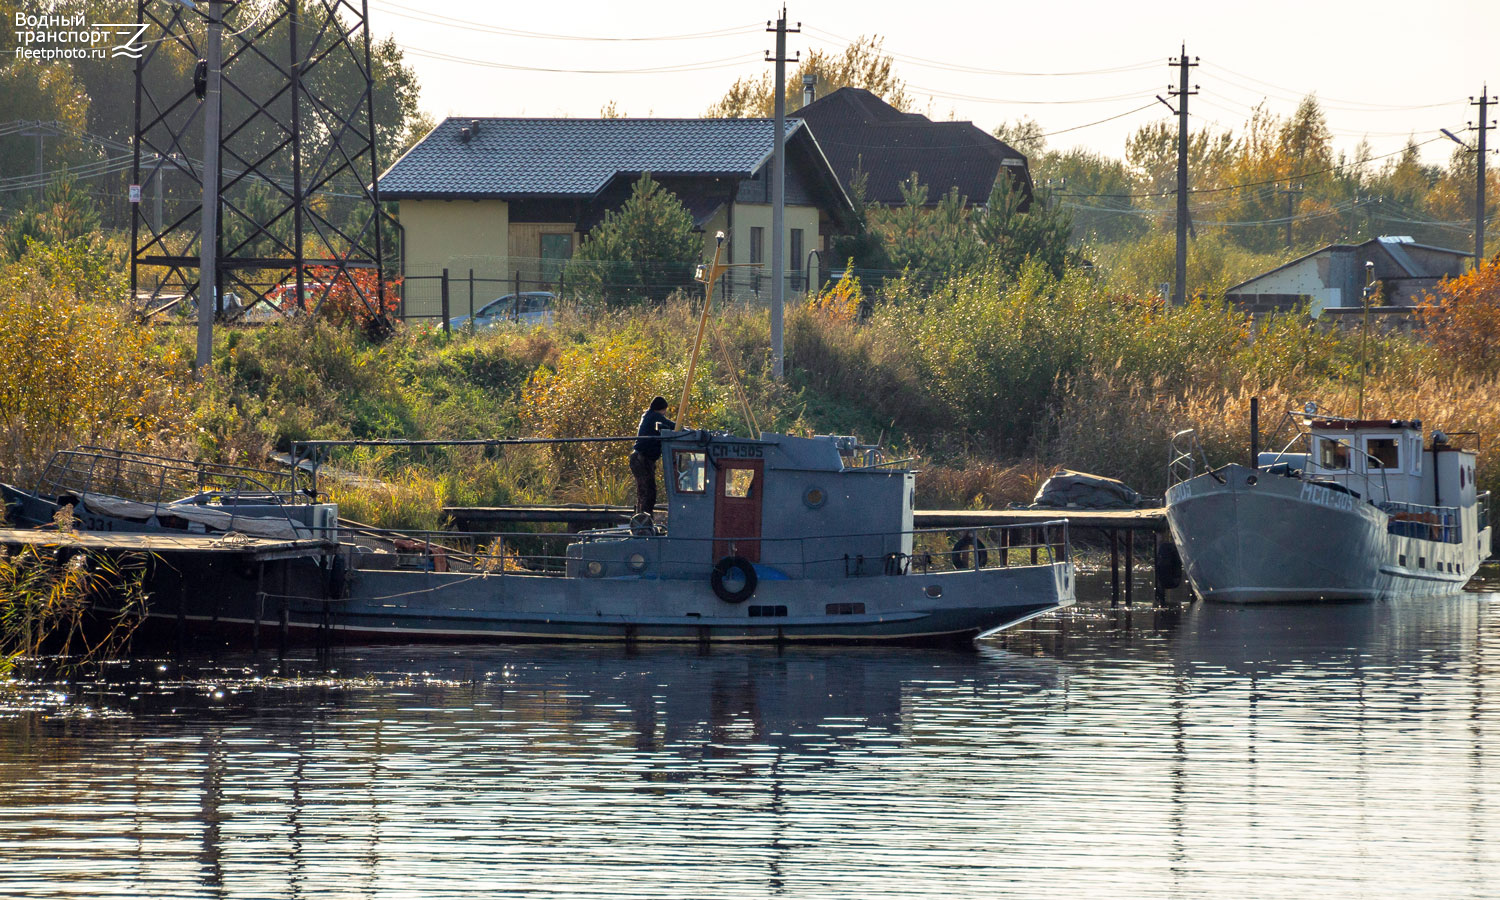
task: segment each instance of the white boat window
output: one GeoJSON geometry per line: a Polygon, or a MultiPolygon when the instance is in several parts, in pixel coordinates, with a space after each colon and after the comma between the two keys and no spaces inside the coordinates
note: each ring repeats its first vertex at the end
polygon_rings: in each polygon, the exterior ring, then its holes
{"type": "Polygon", "coordinates": [[[747,468],[727,468],[724,473],[724,496],[734,498],[744,498],[749,497],[753,485],[755,470],[747,468]]]}
{"type": "Polygon", "coordinates": [[[675,473],[675,485],[677,493],[704,493],[706,488],[706,452],[702,451],[674,450],[673,464],[675,473]]]}
{"type": "Polygon", "coordinates": [[[1349,447],[1336,439],[1328,438],[1321,438],[1318,442],[1319,449],[1318,462],[1319,466],[1324,469],[1349,469],[1349,447]]]}
{"type": "Polygon", "coordinates": [[[1399,441],[1397,437],[1367,437],[1365,442],[1366,461],[1369,469],[1400,469],[1399,441]]]}

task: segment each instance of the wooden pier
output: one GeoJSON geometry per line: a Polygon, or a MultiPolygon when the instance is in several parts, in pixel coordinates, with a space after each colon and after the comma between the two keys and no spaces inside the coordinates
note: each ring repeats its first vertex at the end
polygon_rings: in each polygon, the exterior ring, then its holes
{"type": "Polygon", "coordinates": [[[336,551],[337,544],[322,540],[283,540],[238,536],[117,532],[40,530],[7,528],[0,530],[0,545],[11,547],[69,548],[95,552],[135,552],[151,554],[231,554],[251,562],[266,562],[320,556],[336,551]]]}

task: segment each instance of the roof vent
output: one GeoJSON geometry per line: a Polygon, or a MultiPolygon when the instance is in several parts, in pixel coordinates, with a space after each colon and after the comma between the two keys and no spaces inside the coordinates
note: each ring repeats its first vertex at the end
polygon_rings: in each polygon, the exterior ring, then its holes
{"type": "Polygon", "coordinates": [[[471,119],[469,127],[471,136],[476,137],[479,135],[480,129],[480,120],[476,119],[471,119]]]}
{"type": "Polygon", "coordinates": [[[471,140],[473,132],[470,126],[462,126],[459,133],[459,140],[463,143],[467,143],[471,140]]]}

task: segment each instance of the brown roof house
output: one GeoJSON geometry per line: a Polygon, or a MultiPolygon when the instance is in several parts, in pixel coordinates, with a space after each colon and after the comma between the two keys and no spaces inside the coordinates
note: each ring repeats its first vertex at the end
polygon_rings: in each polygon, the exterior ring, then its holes
{"type": "Polygon", "coordinates": [[[846,191],[852,193],[851,183],[857,171],[866,175],[866,200],[893,207],[905,202],[899,185],[915,172],[921,184],[928,185],[928,204],[935,204],[954,187],[972,205],[985,205],[997,180],[1003,172],[1023,194],[1023,208],[1031,199],[1032,183],[1026,156],[967,121],[935,122],[919,114],[901,112],[868,90],[846,87],[806,104],[793,114],[808,124],[846,191]]]}
{"type": "MultiPolygon", "coordinates": [[[[450,275],[450,313],[467,312],[469,270],[486,286],[475,291],[479,303],[513,291],[518,275],[522,291],[551,290],[574,250],[591,229],[629,197],[633,183],[646,172],[683,203],[704,235],[704,257],[711,257],[717,230],[729,236],[725,262],[770,263],[770,165],[774,141],[773,119],[602,119],[448,118],[379,177],[381,197],[399,202],[408,317],[438,316],[439,293],[432,278],[446,268],[450,275]]],[[[801,291],[810,281],[803,269],[813,250],[823,249],[823,236],[845,228],[853,215],[850,201],[809,129],[799,119],[786,120],[787,159],[785,241],[790,288],[801,291]]],[[[735,294],[769,288],[762,270],[736,270],[735,294]]]]}
{"type": "Polygon", "coordinates": [[[1373,277],[1381,290],[1380,305],[1371,309],[1387,315],[1405,316],[1440,279],[1463,274],[1469,253],[1415,243],[1411,237],[1382,236],[1357,244],[1331,244],[1227,289],[1226,300],[1251,313],[1285,311],[1306,304],[1312,316],[1336,320],[1361,313],[1367,263],[1373,263],[1373,277]]]}

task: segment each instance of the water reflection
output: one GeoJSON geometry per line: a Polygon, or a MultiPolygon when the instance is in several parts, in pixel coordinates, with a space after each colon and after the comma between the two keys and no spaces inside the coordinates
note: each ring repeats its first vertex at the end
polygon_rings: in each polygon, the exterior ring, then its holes
{"type": "Polygon", "coordinates": [[[246,656],[183,668],[153,660],[115,672],[108,684],[0,721],[0,895],[124,895],[229,897],[576,896],[1158,896],[1482,897],[1500,864],[1500,778],[1487,749],[1496,738],[1500,597],[1472,595],[1444,602],[1251,609],[1207,605],[1122,611],[1094,601],[966,652],[900,649],[688,650],[551,647],[345,650],[326,660],[295,658],[282,678],[246,656]]]}

